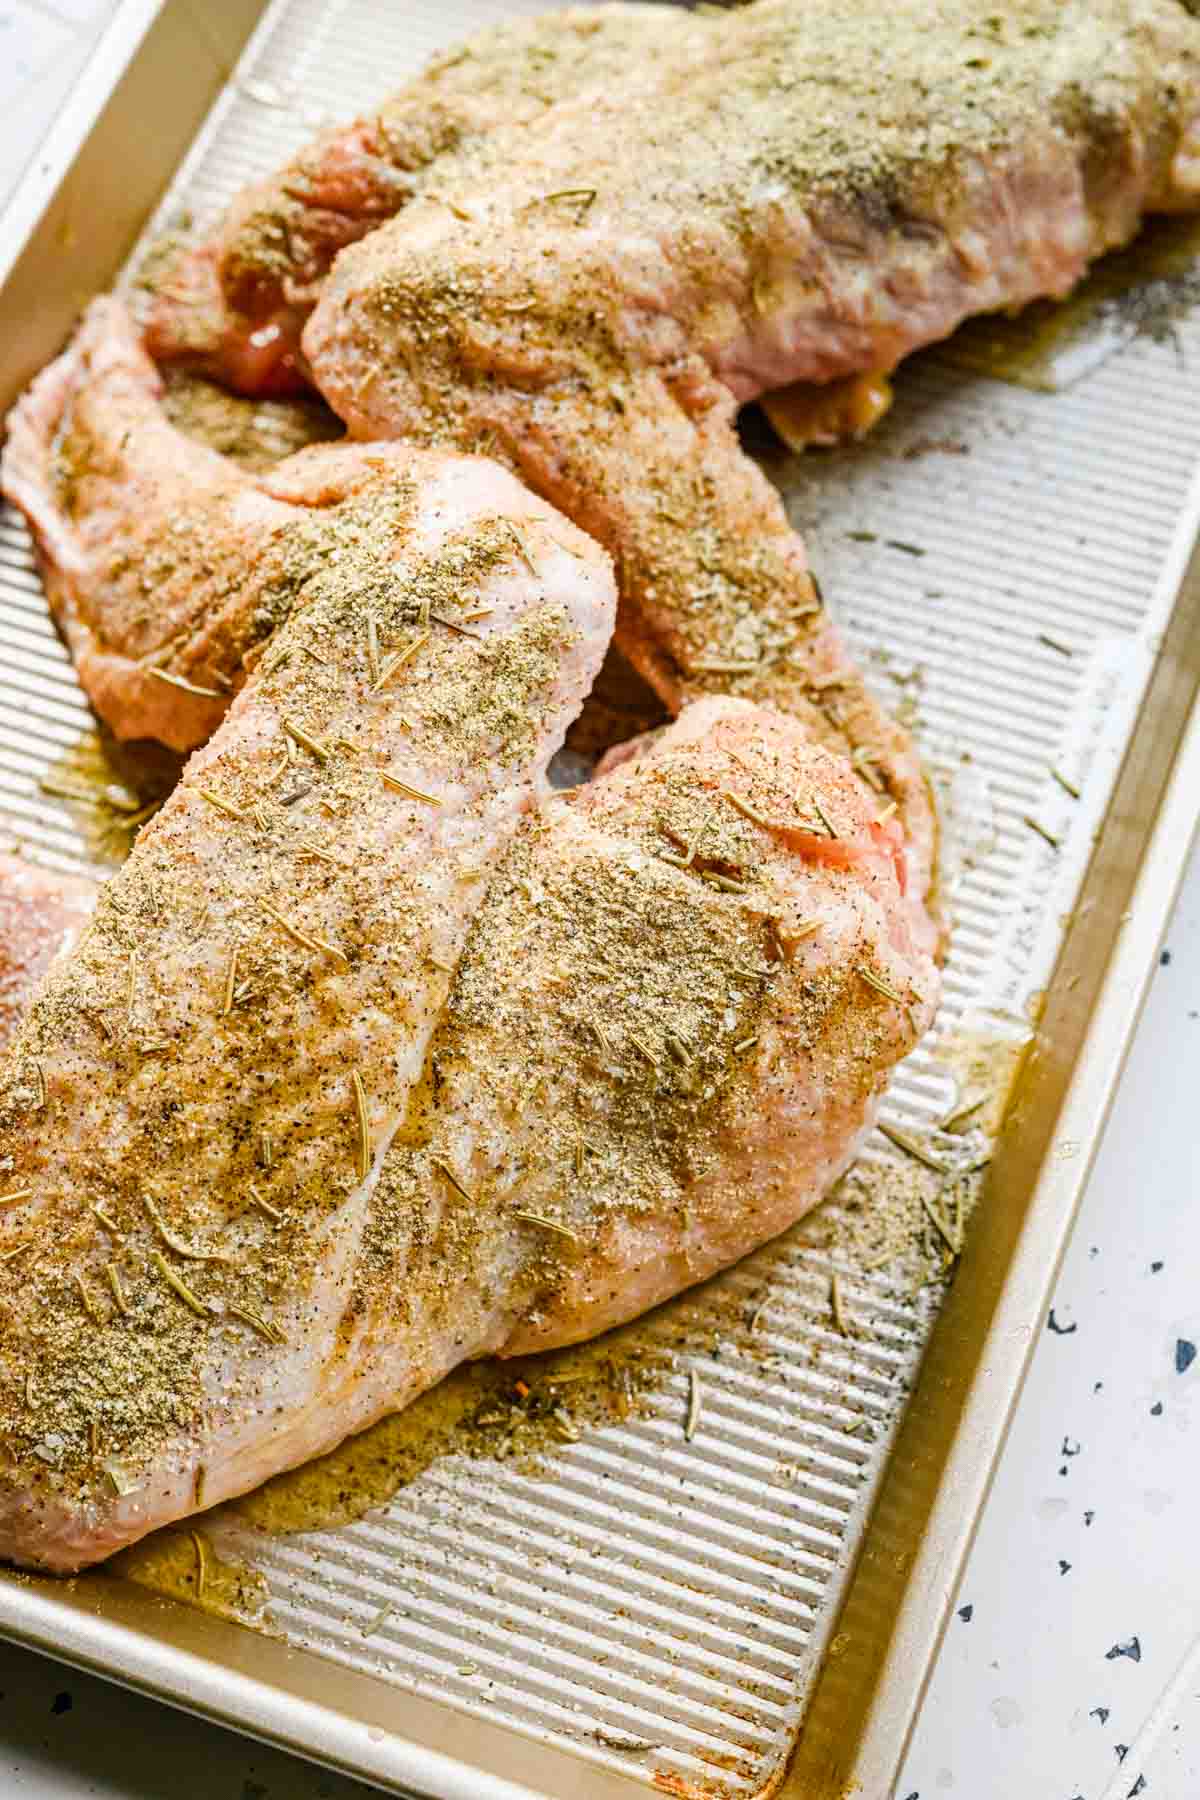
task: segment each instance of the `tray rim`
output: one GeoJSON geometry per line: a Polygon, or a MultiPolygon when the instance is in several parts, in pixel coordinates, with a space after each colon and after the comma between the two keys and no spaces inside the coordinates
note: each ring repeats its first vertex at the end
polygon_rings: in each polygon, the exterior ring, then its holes
{"type": "MultiPolygon", "coordinates": [[[[1045,1158],[1037,1171],[992,1322],[978,1354],[918,1552],[906,1571],[887,1642],[837,1764],[807,1765],[805,1725],[789,1762],[762,1792],[787,1800],[884,1800],[893,1790],[942,1638],[959,1571],[969,1551],[1026,1374],[1036,1336],[1146,994],[1155,958],[1200,820],[1200,682],[1194,677],[1187,719],[1172,748],[1153,823],[1140,846],[1126,912],[1096,977],[1088,1022],[1077,1040],[1077,1063],[1054,1108],[1054,1127],[1088,1146],[1070,1165],[1045,1158]]],[[[494,1723],[450,1699],[398,1693],[387,1681],[101,1575],[80,1584],[0,1571],[0,1636],[390,1791],[453,1800],[625,1800],[649,1790],[645,1772],[613,1770],[510,1724],[494,1723]],[[515,1743],[533,1787],[493,1772],[512,1763],[515,1743]],[[402,1737],[388,1723],[403,1711],[402,1737]]],[[[27,261],[47,235],[60,230],[59,203],[70,188],[87,190],[115,120],[128,119],[162,67],[163,47],[182,29],[194,46],[199,16],[210,55],[192,68],[170,141],[138,188],[137,203],[145,217],[176,170],[237,55],[268,20],[273,0],[121,0],[62,115],[0,216],[0,329],[21,321],[27,261]]],[[[1200,477],[1197,473],[1164,577],[1178,622],[1186,586],[1200,618],[1200,477]]],[[[106,279],[68,243],[57,245],[73,314],[74,296],[106,279]]],[[[49,308],[35,331],[24,330],[34,364],[53,353],[65,327],[62,309],[49,308]]],[[[871,1544],[874,1518],[892,1486],[894,1448],[863,1532],[859,1563],[871,1544]]],[[[1147,713],[1165,651],[1127,742],[1127,757],[1149,733],[1147,713]]],[[[122,220],[106,273],[115,274],[133,236],[122,220]]],[[[847,1584],[843,1615],[860,1585],[857,1566],[847,1584]]],[[[1104,819],[1120,804],[1120,777],[1104,819]]],[[[1095,876],[1090,866],[1079,891],[1087,892],[1095,876]]],[[[927,1345],[916,1392],[926,1381],[927,1345]]],[[[820,1682],[804,1718],[822,1698],[820,1682]]]]}
{"type": "Polygon", "coordinates": [[[632,1800],[649,1792],[646,1779],[613,1770],[509,1725],[490,1722],[449,1700],[397,1692],[388,1682],[233,1622],[95,1571],[82,1582],[0,1570],[0,1636],[175,1707],[403,1796],[439,1800],[632,1800]],[[521,1744],[523,1766],[538,1786],[508,1779],[485,1765],[488,1750],[507,1748],[511,1760],[514,1738],[521,1744]],[[316,1673],[324,1698],[315,1701],[304,1673],[316,1673]],[[390,1727],[400,1701],[404,1712],[402,1734],[390,1727]],[[151,1627],[169,1617],[172,1642],[151,1627]]]}

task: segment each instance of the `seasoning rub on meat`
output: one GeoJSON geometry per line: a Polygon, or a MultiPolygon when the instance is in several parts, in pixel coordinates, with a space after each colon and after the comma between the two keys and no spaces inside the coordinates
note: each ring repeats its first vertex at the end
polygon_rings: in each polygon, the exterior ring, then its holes
{"type": "Polygon", "coordinates": [[[918,871],[929,869],[933,828],[918,767],[845,667],[777,494],[741,451],[733,428],[736,406],[770,389],[888,369],[915,347],[946,335],[965,315],[1067,292],[1095,255],[1130,238],[1146,211],[1194,206],[1200,196],[1200,22],[1177,0],[816,0],[764,0],[731,18],[722,52],[633,88],[566,101],[448,168],[437,188],[338,256],[303,336],[313,379],[354,435],[490,447],[614,554],[621,584],[620,643],[673,707],[703,691],[725,691],[794,710],[813,731],[870,759],[909,824],[918,871]]]}
{"type": "Polygon", "coordinates": [[[338,521],[291,617],[222,725],[100,894],[92,924],[44,978],[4,1065],[0,1097],[0,1555],[50,1568],[77,1567],[198,1504],[196,1492],[233,1493],[345,1434],[357,1372],[346,1358],[346,1311],[381,1160],[403,1119],[487,874],[544,784],[544,769],[593,680],[612,629],[613,583],[604,553],[494,464],[400,448],[353,446],[307,451],[303,481],[338,521]]]}
{"type": "MultiPolygon", "coordinates": [[[[305,817],[290,851],[256,844],[258,804],[274,839],[292,837],[277,802],[252,799],[280,706],[296,699],[281,673],[249,685],[197,770],[100,896],[96,927],[37,996],[7,1070],[3,1147],[15,1163],[0,1260],[0,1555],[54,1569],[76,1568],[168,1521],[245,1489],[405,1404],[466,1356],[516,1354],[593,1335],[740,1257],[817,1203],[869,1130],[889,1072],[929,1025],[939,990],[927,917],[904,883],[899,827],[877,816],[846,762],[813,745],[794,721],[733,699],[704,702],[578,795],[549,799],[517,827],[456,949],[423,950],[431,914],[449,931],[444,868],[402,825],[366,876],[364,836],[381,828],[373,766],[382,738],[363,730],[354,775],[333,762],[333,737],[313,738],[335,770],[312,790],[336,806],[330,830],[305,817]],[[270,871],[314,857],[319,878],[270,903],[238,878],[270,871]],[[185,870],[205,902],[197,916],[179,889],[185,870]],[[188,968],[186,995],[167,980],[188,968]]],[[[281,633],[280,650],[303,644],[303,616],[281,633]]],[[[412,731],[420,743],[429,717],[414,693],[412,731]]],[[[344,674],[334,633],[313,639],[344,674]]]]}
{"type": "Polygon", "coordinates": [[[605,88],[627,89],[667,57],[675,67],[707,53],[723,36],[722,18],[612,0],[609,4],[573,7],[498,23],[434,58],[421,74],[368,114],[324,133],[271,176],[242,190],[212,231],[195,244],[157,246],[141,276],[151,292],[146,328],[148,347],[157,360],[183,362],[247,393],[286,393],[306,385],[298,347],[301,330],[336,254],[427,191],[435,192],[442,171],[500,127],[521,127],[562,99],[605,88]]]}

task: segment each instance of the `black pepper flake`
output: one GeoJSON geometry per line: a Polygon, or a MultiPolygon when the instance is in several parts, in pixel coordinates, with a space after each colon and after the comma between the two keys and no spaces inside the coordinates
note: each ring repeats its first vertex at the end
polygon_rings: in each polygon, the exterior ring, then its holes
{"type": "Polygon", "coordinates": [[[1050,1331],[1058,1335],[1069,1335],[1077,1331],[1078,1327],[1076,1322],[1065,1324],[1059,1322],[1056,1316],[1056,1309],[1051,1307],[1048,1314],[1047,1326],[1050,1331]]]}
{"type": "Polygon", "coordinates": [[[1097,1718],[1101,1724],[1105,1724],[1110,1716],[1110,1708],[1103,1706],[1098,1706],[1090,1710],[1089,1716],[1097,1718]]]}
{"type": "Polygon", "coordinates": [[[73,1697],[70,1692],[65,1690],[57,1693],[54,1698],[50,1708],[52,1715],[58,1716],[69,1712],[73,1706],[73,1697]]]}
{"type": "Polygon", "coordinates": [[[958,1616],[964,1623],[969,1622],[973,1616],[973,1603],[968,1603],[958,1609],[958,1616]]]}
{"type": "Polygon", "coordinates": [[[1161,1260],[1151,1261],[1150,1270],[1151,1273],[1159,1273],[1165,1265],[1161,1260]]]}
{"type": "Polygon", "coordinates": [[[1072,1566],[1070,1562],[1060,1558],[1058,1561],[1058,1565],[1060,1576],[1069,1572],[1072,1566]]]}
{"type": "Polygon", "coordinates": [[[1094,1510],[1085,1510],[1084,1515],[1084,1521],[1085,1527],[1090,1527],[1095,1516],[1094,1510]]]}
{"type": "Polygon", "coordinates": [[[1068,1436],[1064,1435],[1061,1448],[1060,1454],[1068,1458],[1076,1456],[1081,1452],[1082,1444],[1078,1441],[1073,1444],[1068,1436]]]}
{"type": "Polygon", "coordinates": [[[1175,1369],[1178,1374],[1184,1374],[1196,1358],[1196,1345],[1189,1340],[1180,1338],[1176,1340],[1175,1353],[1175,1369]]]}
{"type": "Polygon", "coordinates": [[[1144,1775],[1139,1775],[1133,1787],[1129,1792],[1127,1800],[1136,1800],[1136,1797],[1146,1791],[1148,1787],[1144,1775]]]}
{"type": "Polygon", "coordinates": [[[1128,1753],[1129,1746],[1125,1744],[1115,1744],[1114,1749],[1119,1764],[1123,1762],[1128,1753]]]}
{"type": "Polygon", "coordinates": [[[1135,1634],[1127,1642],[1114,1644],[1106,1653],[1106,1659],[1111,1661],[1126,1657],[1136,1663],[1140,1663],[1141,1657],[1141,1649],[1139,1637],[1135,1634]]]}
{"type": "Polygon", "coordinates": [[[1163,1411],[1163,1405],[1161,1401],[1155,1403],[1150,1409],[1151,1416],[1158,1417],[1162,1415],[1163,1411]]]}
{"type": "Polygon", "coordinates": [[[1165,967],[1170,965],[1172,958],[1172,952],[1168,949],[1164,949],[1160,955],[1160,965],[1165,967]]]}

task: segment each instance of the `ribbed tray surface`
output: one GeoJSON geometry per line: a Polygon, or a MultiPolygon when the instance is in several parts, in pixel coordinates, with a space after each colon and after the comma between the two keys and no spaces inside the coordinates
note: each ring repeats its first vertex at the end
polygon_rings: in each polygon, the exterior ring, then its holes
{"type": "MultiPolygon", "coordinates": [[[[266,1628],[405,1689],[444,1698],[650,1780],[658,1772],[694,1793],[756,1793],[781,1766],[937,1302],[937,1289],[822,1244],[832,1220],[821,1216],[646,1326],[642,1346],[664,1343],[672,1361],[625,1422],[584,1429],[538,1463],[444,1455],[359,1523],[289,1536],[268,1535],[228,1508],[205,1522],[214,1547],[260,1571],[270,1591],[266,1628]],[[839,1331],[829,1299],[835,1269],[849,1334],[839,1331]],[[697,1392],[700,1413],[690,1441],[683,1426],[697,1392]]],[[[965,1025],[1016,1035],[1045,983],[1172,598],[1171,563],[1192,523],[1189,494],[1200,443],[1200,409],[1179,372],[1200,341],[1200,323],[1185,317],[1157,340],[1136,337],[1071,389],[1050,395],[967,375],[945,357],[923,357],[902,373],[894,413],[864,447],[797,460],[767,452],[834,607],[890,704],[911,706],[923,745],[948,790],[954,937],[939,1034],[900,1071],[887,1116],[912,1131],[934,1124],[954,1091],[937,1049],[965,1025]],[[1082,790],[1076,801],[1051,770],[1082,790]]],[[[320,125],[376,101],[441,45],[517,9],[510,0],[420,0],[400,8],[359,0],[276,0],[150,229],[215,212],[241,183],[269,169],[320,125]]],[[[59,868],[89,862],[79,809],[41,791],[40,780],[69,761],[92,723],[45,610],[24,527],[10,512],[0,520],[0,840],[59,868]]],[[[897,1154],[882,1142],[868,1157],[886,1186],[897,1154]]]]}

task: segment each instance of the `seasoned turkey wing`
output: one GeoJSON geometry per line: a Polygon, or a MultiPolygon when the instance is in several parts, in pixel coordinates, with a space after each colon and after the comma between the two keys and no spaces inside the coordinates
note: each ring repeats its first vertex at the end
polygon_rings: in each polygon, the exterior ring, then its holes
{"type": "MultiPolygon", "coordinates": [[[[12,413],[0,473],[4,493],[25,513],[33,530],[49,602],[74,657],[80,681],[100,716],[121,739],[155,738],[177,750],[190,750],[211,736],[265,639],[321,584],[328,566],[351,549],[360,535],[364,492],[411,492],[412,458],[341,443],[329,448],[311,447],[253,474],[175,427],[168,416],[162,382],[120,300],[94,300],[69,348],[38,377],[12,413]]],[[[510,533],[511,557],[521,560],[520,538],[510,533]]],[[[515,501],[517,517],[533,499],[515,501]]]]}
{"type": "Polygon", "coordinates": [[[269,655],[99,898],[91,926],[46,976],[4,1064],[0,1103],[0,1555],[50,1568],[76,1568],[203,1502],[242,1490],[344,1435],[359,1371],[347,1358],[346,1309],[382,1159],[403,1119],[485,880],[522,816],[544,789],[544,769],[593,680],[610,634],[615,598],[605,554],[494,464],[393,447],[308,452],[340,529],[269,655]]]}
{"type": "Polygon", "coordinates": [[[211,233],[195,244],[157,250],[143,276],[153,294],[145,323],[148,347],[157,360],[186,362],[246,393],[285,393],[305,385],[298,354],[300,332],[336,254],[400,211],[415,195],[433,189],[453,157],[499,127],[520,127],[562,99],[593,89],[624,92],[666,55],[675,66],[705,54],[723,22],[657,5],[609,4],[578,7],[500,23],[437,58],[377,110],[321,135],[274,174],[240,193],[211,233]]]}
{"type": "MultiPolygon", "coordinates": [[[[930,1025],[939,990],[929,919],[903,882],[901,833],[893,820],[882,825],[845,760],[813,744],[793,719],[737,700],[718,698],[691,706],[651,749],[568,797],[552,799],[522,826],[485,894],[430,1057],[432,1107],[420,1151],[396,1148],[379,1189],[389,1222],[410,1218],[429,1190],[472,1194],[477,1216],[508,1224],[502,1251],[519,1282],[488,1330],[487,1348],[511,1356],[576,1341],[631,1318],[744,1255],[815,1206],[850,1162],[873,1121],[889,1073],[930,1025]]],[[[471,1236],[473,1216],[458,1206],[433,1240],[443,1307],[494,1277],[495,1240],[471,1236]]],[[[377,1291],[402,1312],[411,1288],[386,1262],[377,1291]]]]}
{"type": "Polygon", "coordinates": [[[492,136],[475,159],[464,155],[433,201],[422,199],[339,255],[303,336],[315,383],[357,436],[492,446],[615,555],[621,587],[620,643],[671,704],[710,689],[789,707],[833,743],[847,742],[898,798],[920,857],[927,864],[932,826],[916,763],[845,668],[778,497],[740,450],[733,428],[736,406],[770,389],[892,368],[903,354],[949,333],[965,315],[1069,291],[1093,257],[1131,237],[1145,211],[1195,205],[1200,189],[1200,24],[1175,0],[871,0],[761,0],[732,21],[722,54],[674,76],[666,66],[636,91],[563,102],[518,134],[492,136]]]}
{"type": "Polygon", "coordinates": [[[34,534],[49,603],[73,656],[81,684],[99,715],[121,739],[155,738],[177,750],[191,749],[212,734],[244,674],[244,660],[285,616],[304,587],[313,516],[270,492],[270,476],[256,478],[173,427],[164,411],[162,383],[119,300],[94,300],[69,348],[39,375],[11,413],[0,470],[2,492],[25,513],[34,534]]]}
{"type": "MultiPolygon", "coordinates": [[[[898,826],[877,820],[847,764],[810,743],[794,721],[733,699],[703,702],[603,779],[569,797],[552,797],[520,824],[477,906],[452,978],[377,955],[369,1005],[341,1021],[327,983],[314,995],[310,957],[264,966],[262,945],[225,972],[203,954],[214,908],[190,942],[192,1004],[164,1008],[162,964],[123,958],[110,932],[163,920],[162,890],[137,914],[163,845],[164,823],[150,827],[100,900],[97,928],[37,997],[9,1068],[7,1143],[25,1150],[13,1180],[35,1181],[34,1165],[79,1114],[52,1192],[18,1206],[20,1250],[0,1265],[0,1394],[7,1461],[0,1490],[0,1554],[47,1568],[70,1569],[323,1450],[413,1398],[467,1356],[520,1353],[597,1334],[726,1265],[809,1210],[848,1163],[871,1124],[889,1071],[929,1025],[939,989],[926,915],[904,886],[898,826]],[[90,1112],[43,1037],[68,1008],[76,1046],[110,1034],[89,1066],[100,1096],[90,1112]],[[170,1044],[130,1044],[149,1023],[133,980],[154,983],[153,1025],[170,1044]],[[207,1065],[205,1091],[190,1091],[180,1067],[207,1065]],[[369,1135],[372,1178],[361,1181],[364,1129],[369,1135]],[[363,1071],[367,1119],[350,1089],[363,1071]]],[[[222,767],[267,678],[249,688],[201,762],[222,767]]],[[[204,860],[206,822],[171,801],[164,832],[204,860]]],[[[338,984],[366,981],[368,953],[355,948],[338,984]]]]}

